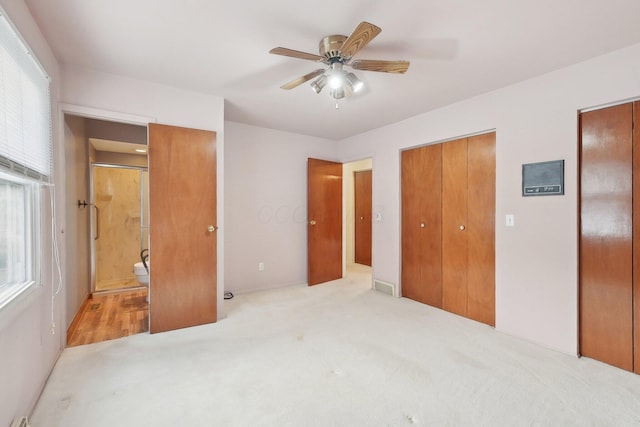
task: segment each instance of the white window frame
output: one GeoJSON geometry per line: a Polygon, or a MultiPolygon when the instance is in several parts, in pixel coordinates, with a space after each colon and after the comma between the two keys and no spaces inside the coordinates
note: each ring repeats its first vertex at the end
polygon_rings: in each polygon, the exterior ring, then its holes
{"type": "MultiPolygon", "coordinates": [[[[24,255],[24,264],[25,276],[23,280],[0,283],[0,311],[22,293],[29,288],[41,282],[40,262],[41,256],[39,249],[41,240],[40,211],[39,183],[17,176],[5,172],[0,169],[0,183],[7,183],[19,186],[23,189],[24,193],[24,255]]],[[[3,216],[6,212],[0,212],[3,216]]]]}
{"type": "MultiPolygon", "coordinates": [[[[42,247],[45,225],[54,218],[42,218],[42,190],[53,181],[53,172],[51,119],[52,115],[49,89],[50,79],[42,66],[1,7],[0,8],[0,35],[0,120],[0,182],[20,187],[24,192],[24,208],[21,227],[25,228],[22,235],[23,243],[16,245],[9,243],[12,230],[0,228],[0,237],[7,248],[12,244],[12,250],[21,252],[18,257],[0,253],[8,259],[24,263],[19,268],[24,270],[24,275],[0,276],[0,315],[30,290],[43,287],[43,259],[46,249],[42,247]]],[[[11,212],[9,206],[0,215],[11,214],[15,220],[21,212],[11,212]]]]}

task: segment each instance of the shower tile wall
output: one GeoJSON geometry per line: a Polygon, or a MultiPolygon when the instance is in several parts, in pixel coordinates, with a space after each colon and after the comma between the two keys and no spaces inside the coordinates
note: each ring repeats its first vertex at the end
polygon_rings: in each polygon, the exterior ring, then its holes
{"type": "Polygon", "coordinates": [[[95,241],[96,247],[96,290],[103,290],[127,287],[137,286],[137,282],[133,273],[133,264],[139,261],[140,247],[141,208],[140,199],[140,170],[132,169],[102,167],[94,166],[94,200],[100,212],[99,226],[100,230],[99,238],[95,241]]]}

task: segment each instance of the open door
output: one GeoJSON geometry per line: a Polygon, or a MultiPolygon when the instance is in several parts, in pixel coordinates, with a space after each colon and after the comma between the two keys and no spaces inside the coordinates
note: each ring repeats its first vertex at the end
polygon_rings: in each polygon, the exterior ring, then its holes
{"type": "Polygon", "coordinates": [[[342,274],[342,178],[343,164],[334,162],[309,158],[308,165],[308,285],[313,285],[341,278],[342,274]]]}
{"type": "Polygon", "coordinates": [[[354,242],[354,262],[363,265],[371,266],[372,262],[372,170],[354,171],[354,202],[355,216],[354,233],[355,237],[354,242]]]}
{"type": "Polygon", "coordinates": [[[217,318],[217,304],[216,171],[216,132],[153,124],[149,124],[149,154],[150,203],[150,333],[160,332],[215,322],[217,318]]]}

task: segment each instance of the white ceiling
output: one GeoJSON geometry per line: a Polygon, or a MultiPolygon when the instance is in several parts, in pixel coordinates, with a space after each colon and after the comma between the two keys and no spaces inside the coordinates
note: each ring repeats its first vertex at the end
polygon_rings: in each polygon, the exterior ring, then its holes
{"type": "Polygon", "coordinates": [[[634,0],[354,0],[309,1],[305,0],[55,0],[25,0],[61,64],[71,64],[225,97],[225,120],[333,139],[340,139],[388,124],[624,47],[640,42],[640,1],[634,0]],[[333,34],[349,35],[360,21],[368,21],[382,28],[382,33],[356,55],[356,59],[410,59],[411,66],[405,75],[359,71],[355,73],[366,83],[366,90],[341,102],[338,111],[328,93],[315,94],[306,83],[290,91],[279,89],[280,85],[320,67],[314,62],[268,54],[271,48],[280,46],[316,54],[321,37],[333,34]]]}

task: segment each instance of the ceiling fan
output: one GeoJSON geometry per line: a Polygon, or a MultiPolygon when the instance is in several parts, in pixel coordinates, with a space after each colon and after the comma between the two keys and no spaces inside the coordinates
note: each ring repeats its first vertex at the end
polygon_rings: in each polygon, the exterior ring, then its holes
{"type": "Polygon", "coordinates": [[[295,79],[281,86],[282,89],[289,90],[315,78],[311,85],[314,91],[319,94],[324,87],[328,85],[330,89],[330,95],[337,100],[356,93],[362,89],[363,83],[354,73],[343,69],[349,67],[356,70],[404,74],[409,67],[409,61],[363,60],[351,60],[355,55],[381,32],[381,28],[363,21],[356,28],[349,37],[342,35],[333,35],[324,37],[319,44],[319,55],[299,51],[280,47],[270,50],[271,54],[286,56],[323,63],[327,67],[315,70],[305,75],[295,79]]]}

